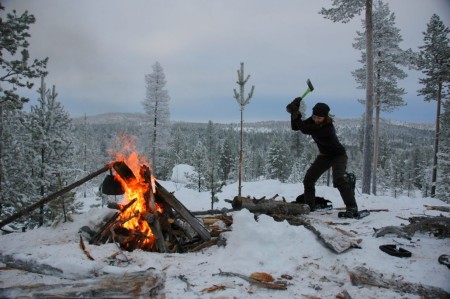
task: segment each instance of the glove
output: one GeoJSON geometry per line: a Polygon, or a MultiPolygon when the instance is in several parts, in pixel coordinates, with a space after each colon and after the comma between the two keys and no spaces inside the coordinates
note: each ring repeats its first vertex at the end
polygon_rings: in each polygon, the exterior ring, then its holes
{"type": "Polygon", "coordinates": [[[297,97],[291,102],[293,103],[298,107],[300,107],[300,103],[302,100],[302,98],[301,97],[297,97]]]}
{"type": "Polygon", "coordinates": [[[289,104],[286,107],[287,112],[291,114],[296,113],[298,113],[300,105],[300,103],[302,100],[302,98],[301,97],[297,97],[289,104]]]}

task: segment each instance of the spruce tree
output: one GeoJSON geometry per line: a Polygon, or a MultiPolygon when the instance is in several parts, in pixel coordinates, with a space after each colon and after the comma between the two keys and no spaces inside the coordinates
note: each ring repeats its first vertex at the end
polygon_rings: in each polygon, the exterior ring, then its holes
{"type": "Polygon", "coordinates": [[[219,163],[219,171],[221,175],[221,178],[223,182],[227,182],[233,169],[235,162],[235,158],[236,154],[233,152],[232,147],[232,142],[229,136],[229,134],[227,134],[221,148],[221,151],[219,163]]]}
{"type": "Polygon", "coordinates": [[[200,139],[197,144],[193,150],[191,161],[189,164],[193,166],[196,173],[188,176],[189,182],[188,187],[193,189],[197,189],[198,192],[205,191],[206,189],[206,175],[208,168],[208,161],[204,158],[207,157],[207,149],[204,144],[200,139]]]}
{"type": "Polygon", "coordinates": [[[21,110],[9,109],[3,111],[4,129],[2,140],[4,144],[2,162],[2,170],[4,174],[2,184],[2,197],[0,213],[2,217],[11,215],[28,206],[30,202],[38,201],[38,194],[35,193],[38,187],[33,179],[33,166],[32,162],[34,158],[33,151],[31,145],[31,136],[22,124],[24,118],[24,114],[21,110]]]}
{"type": "Polygon", "coordinates": [[[285,182],[289,176],[291,169],[289,162],[287,153],[288,153],[287,147],[286,147],[284,142],[282,142],[278,139],[274,139],[270,146],[267,157],[267,161],[266,166],[268,177],[271,179],[277,179],[281,181],[281,182],[285,182]]]}
{"type": "Polygon", "coordinates": [[[218,141],[217,134],[215,126],[212,121],[209,121],[207,127],[206,141],[207,157],[207,168],[205,174],[205,181],[207,190],[209,190],[211,195],[211,210],[215,209],[214,208],[214,203],[218,201],[216,194],[220,192],[223,186],[223,184],[219,177],[219,173],[218,168],[219,168],[218,145],[218,141]]]}

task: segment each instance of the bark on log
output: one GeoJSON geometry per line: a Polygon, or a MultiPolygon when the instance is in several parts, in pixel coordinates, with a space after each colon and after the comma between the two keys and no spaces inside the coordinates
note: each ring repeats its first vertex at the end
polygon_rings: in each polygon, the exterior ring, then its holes
{"type": "Polygon", "coordinates": [[[166,297],[163,292],[165,280],[165,273],[152,269],[148,270],[123,274],[113,274],[77,281],[71,281],[66,283],[56,284],[49,284],[39,283],[32,285],[17,285],[13,287],[0,288],[0,298],[95,298],[153,298],[162,299],[166,297]]]}
{"type": "Polygon", "coordinates": [[[243,208],[248,210],[253,213],[272,215],[302,215],[310,213],[310,208],[308,205],[296,203],[289,203],[281,201],[269,200],[264,199],[260,200],[236,196],[233,200],[232,206],[235,210],[239,210],[243,208]]]}
{"type": "Polygon", "coordinates": [[[66,193],[88,181],[101,174],[105,172],[111,168],[111,164],[107,164],[102,168],[73,183],[60,190],[45,197],[28,207],[23,209],[2,221],[0,223],[0,228],[14,221],[19,218],[28,214],[32,211],[45,204],[53,200],[66,193]]]}
{"type": "Polygon", "coordinates": [[[426,298],[450,298],[450,294],[444,290],[436,287],[402,281],[402,277],[394,278],[385,278],[390,276],[388,275],[384,275],[371,270],[364,267],[358,267],[349,273],[352,284],[357,286],[362,285],[366,285],[390,289],[397,292],[412,294],[425,297],[426,298]]]}

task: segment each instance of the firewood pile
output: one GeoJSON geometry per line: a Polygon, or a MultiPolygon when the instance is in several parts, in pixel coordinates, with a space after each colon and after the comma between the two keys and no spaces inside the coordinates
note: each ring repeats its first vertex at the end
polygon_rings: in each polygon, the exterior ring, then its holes
{"type": "Polygon", "coordinates": [[[204,225],[172,194],[156,181],[149,167],[141,164],[138,177],[133,172],[124,161],[119,161],[112,163],[111,174],[106,177],[102,186],[102,192],[111,195],[124,194],[126,204],[110,203],[108,207],[117,210],[109,220],[94,234],[88,243],[99,245],[111,242],[118,244],[122,249],[130,251],[137,249],[155,252],[186,252],[203,244],[211,242],[211,235],[204,225]]]}

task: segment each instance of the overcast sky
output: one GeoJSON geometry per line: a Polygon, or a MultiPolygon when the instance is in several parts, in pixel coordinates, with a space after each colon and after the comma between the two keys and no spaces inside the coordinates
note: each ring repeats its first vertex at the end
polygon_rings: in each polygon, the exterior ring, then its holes
{"type": "MultiPolygon", "coordinates": [[[[143,112],[142,102],[145,97],[144,75],[151,73],[154,62],[159,62],[165,72],[170,100],[171,121],[235,122],[240,120],[240,107],[233,97],[233,89],[237,87],[237,71],[243,61],[246,75],[251,75],[246,87],[246,95],[255,86],[254,95],[243,113],[245,121],[270,120],[288,120],[285,105],[305,91],[308,77],[316,89],[305,98],[309,110],[318,101],[328,103],[336,117],[361,117],[365,107],[356,101],[364,97],[366,91],[358,89],[350,72],[359,67],[360,53],[352,47],[357,30],[362,31],[362,16],[358,16],[348,24],[334,23],[318,13],[322,7],[330,8],[332,0],[134,0],[130,1],[110,0],[2,0],[6,13],[16,9],[19,14],[27,10],[38,19],[31,27],[30,51],[32,58],[49,57],[47,87],[55,85],[59,100],[73,117],[114,112],[143,112]]],[[[416,51],[423,42],[423,33],[432,15],[437,13],[446,26],[450,28],[450,0],[388,0],[390,10],[396,14],[396,23],[404,40],[400,47],[416,51]]],[[[434,122],[437,102],[425,102],[417,94],[420,72],[407,70],[409,76],[399,84],[405,88],[407,105],[382,117],[398,120],[434,122]]],[[[37,94],[35,90],[30,93],[32,104],[36,103],[37,94]]]]}

